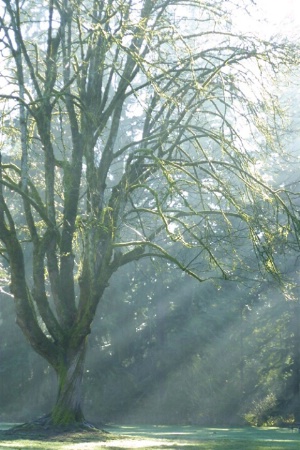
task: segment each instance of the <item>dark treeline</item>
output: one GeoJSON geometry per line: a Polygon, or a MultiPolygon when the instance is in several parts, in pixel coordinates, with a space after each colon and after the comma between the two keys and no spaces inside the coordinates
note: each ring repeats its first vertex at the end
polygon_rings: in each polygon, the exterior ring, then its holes
{"type": "MultiPolygon", "coordinates": [[[[120,422],[206,425],[277,424],[294,419],[299,413],[299,360],[297,355],[299,338],[299,300],[287,300],[270,284],[218,282],[197,283],[169,267],[159,267],[156,261],[133,265],[122,273],[117,282],[113,279],[100,309],[89,341],[84,382],[86,416],[95,422],[120,422]]],[[[1,421],[24,420],[46,413],[55,401],[55,375],[46,363],[31,350],[14,323],[13,304],[8,297],[2,296],[0,330],[2,338],[0,349],[1,364],[0,387],[1,421]]]]}

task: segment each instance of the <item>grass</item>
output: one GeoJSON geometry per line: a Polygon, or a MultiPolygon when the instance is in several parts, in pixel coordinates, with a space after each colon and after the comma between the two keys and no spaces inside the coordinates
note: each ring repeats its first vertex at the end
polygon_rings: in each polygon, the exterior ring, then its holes
{"type": "Polygon", "coordinates": [[[43,450],[122,450],[126,449],[153,450],[237,450],[300,450],[300,433],[288,429],[268,428],[264,429],[254,428],[201,428],[189,426],[174,427],[158,426],[143,427],[139,426],[108,427],[110,434],[92,433],[81,433],[52,437],[48,440],[39,438],[29,439],[19,436],[0,437],[0,450],[32,450],[36,449],[43,450]]]}

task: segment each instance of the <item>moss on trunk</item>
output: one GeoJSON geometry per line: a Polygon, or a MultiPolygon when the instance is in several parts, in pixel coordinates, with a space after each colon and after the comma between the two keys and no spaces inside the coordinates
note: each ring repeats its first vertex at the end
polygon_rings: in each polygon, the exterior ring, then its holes
{"type": "Polygon", "coordinates": [[[58,393],[56,403],[51,413],[51,420],[54,425],[69,425],[73,423],[84,423],[84,417],[81,406],[82,402],[82,382],[84,367],[85,347],[86,347],[84,342],[78,350],[69,350],[61,363],[56,369],[58,380],[58,393]]]}

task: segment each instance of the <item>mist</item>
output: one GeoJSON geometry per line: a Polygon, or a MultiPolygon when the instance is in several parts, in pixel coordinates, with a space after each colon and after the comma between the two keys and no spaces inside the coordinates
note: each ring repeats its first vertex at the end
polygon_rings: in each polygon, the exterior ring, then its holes
{"type": "Polygon", "coordinates": [[[91,2],[93,15],[81,1],[73,10],[67,2],[35,3],[25,13],[6,2],[0,13],[0,54],[4,69],[0,77],[1,128],[0,135],[0,422],[31,422],[37,417],[47,417],[42,425],[76,425],[137,424],[215,426],[278,426],[300,421],[299,184],[299,49],[294,35],[290,37],[285,24],[277,33],[274,23],[261,31],[263,20],[254,13],[248,28],[243,29],[254,2],[197,2],[141,2],[91,2]]]}

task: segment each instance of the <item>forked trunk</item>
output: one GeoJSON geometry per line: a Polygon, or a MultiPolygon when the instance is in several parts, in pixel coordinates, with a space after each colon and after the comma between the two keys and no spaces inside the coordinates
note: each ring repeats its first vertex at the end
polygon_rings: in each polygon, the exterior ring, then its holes
{"type": "Polygon", "coordinates": [[[82,404],[82,382],[84,366],[85,348],[85,343],[77,351],[71,350],[69,351],[61,365],[56,370],[58,378],[58,394],[56,402],[51,414],[51,422],[55,425],[70,425],[84,422],[84,417],[81,406],[82,404]]]}

